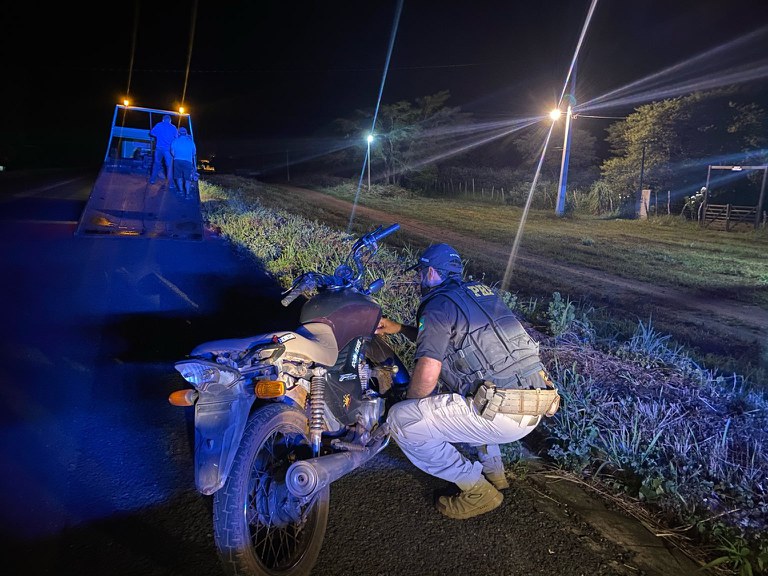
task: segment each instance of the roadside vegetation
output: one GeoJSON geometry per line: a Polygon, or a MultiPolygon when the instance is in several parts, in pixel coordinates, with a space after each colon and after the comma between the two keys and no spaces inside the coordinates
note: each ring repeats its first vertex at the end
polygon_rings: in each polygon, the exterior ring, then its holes
{"type": "MultiPolygon", "coordinates": [[[[630,512],[664,527],[668,538],[716,573],[763,574],[768,566],[768,399],[766,389],[758,385],[753,375],[708,368],[649,319],[637,320],[629,330],[624,322],[605,322],[594,308],[557,290],[543,297],[500,290],[502,296],[540,342],[542,355],[563,398],[561,411],[541,424],[530,441],[532,450],[571,477],[595,489],[630,512]]],[[[745,302],[766,304],[759,294],[768,280],[764,255],[767,241],[763,231],[736,237],[706,239],[707,250],[698,250],[702,232],[680,223],[591,221],[579,218],[558,220],[539,213],[531,215],[523,246],[546,257],[584,262],[661,284],[681,285],[704,290],[712,280],[701,280],[702,271],[734,286],[753,286],[740,296],[745,302]],[[564,254],[558,245],[574,248],[564,254]],[[623,236],[629,225],[633,235],[623,236]]],[[[216,177],[216,183],[200,181],[203,218],[248,258],[253,258],[286,289],[294,277],[308,268],[330,273],[349,250],[345,222],[286,193],[284,189],[245,179],[216,177]]],[[[417,213],[434,223],[508,243],[520,208],[489,203],[410,198],[406,204],[398,191],[383,190],[365,199],[367,204],[401,215],[417,213]]],[[[421,247],[393,242],[383,246],[372,264],[370,281],[381,276],[387,287],[375,297],[389,317],[412,323],[419,298],[411,277],[401,272],[421,247]]],[[[410,368],[413,355],[412,344],[395,336],[392,343],[410,368]]],[[[504,449],[508,463],[521,473],[518,450],[513,444],[504,449]]],[[[467,273],[484,279],[493,278],[477,258],[467,273]]],[[[353,188],[337,186],[328,191],[348,199],[353,188]]]]}
{"type": "MultiPolygon", "coordinates": [[[[661,291],[666,287],[688,292],[692,304],[725,298],[768,309],[768,229],[749,229],[730,233],[700,228],[698,224],[678,215],[654,217],[647,220],[626,219],[577,213],[565,218],[557,218],[552,209],[529,210],[522,234],[520,256],[534,260],[530,265],[522,261],[515,262],[511,288],[522,297],[536,299],[556,291],[585,307],[593,307],[593,324],[608,323],[606,330],[619,332],[629,338],[640,320],[653,322],[654,327],[686,346],[697,360],[708,366],[743,374],[756,381],[768,382],[768,358],[754,338],[725,338],[681,317],[676,309],[658,309],[641,296],[630,306],[615,306],[612,294],[600,286],[602,295],[580,277],[542,274],[535,261],[573,264],[625,278],[649,283],[661,291]]],[[[470,195],[445,198],[425,197],[392,185],[373,185],[371,190],[358,195],[356,184],[338,179],[312,187],[349,202],[358,197],[359,205],[385,211],[394,217],[417,218],[420,223],[494,243],[507,253],[518,231],[523,212],[520,207],[470,195]]],[[[258,196],[262,205],[291,212],[311,220],[316,219],[343,229],[348,227],[349,213],[337,214],[307,203],[301,192],[284,186],[262,186],[258,196]]],[[[504,271],[499,269],[498,259],[470,245],[461,249],[469,272],[491,283],[500,281],[504,271]]],[[[254,181],[222,174],[211,180],[226,187],[247,188],[254,181]]],[[[424,239],[401,232],[391,242],[423,248],[424,239]]]]}

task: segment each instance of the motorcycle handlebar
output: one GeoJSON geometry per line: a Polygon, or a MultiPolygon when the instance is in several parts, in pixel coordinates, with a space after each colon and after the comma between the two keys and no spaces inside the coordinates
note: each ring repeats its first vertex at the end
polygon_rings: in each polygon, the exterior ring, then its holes
{"type": "Polygon", "coordinates": [[[300,291],[293,289],[288,293],[288,295],[281,299],[281,304],[285,307],[289,306],[299,295],[300,291]]]}
{"type": "MultiPolygon", "coordinates": [[[[362,279],[364,271],[364,266],[361,260],[361,251],[366,248],[371,254],[375,254],[378,248],[377,243],[385,237],[397,231],[401,227],[397,222],[385,228],[376,230],[360,238],[353,247],[348,259],[352,259],[355,265],[356,273],[346,264],[337,269],[338,275],[329,276],[314,272],[308,272],[303,274],[295,280],[293,285],[281,300],[281,304],[285,307],[289,306],[298,296],[304,292],[320,287],[321,288],[332,286],[340,287],[347,286],[356,286],[362,290],[362,279]]],[[[371,285],[368,294],[379,290],[383,285],[383,281],[378,280],[371,285]]]]}
{"type": "Polygon", "coordinates": [[[393,233],[399,230],[400,226],[397,222],[378,232],[372,233],[372,240],[376,242],[393,233]]]}
{"type": "Polygon", "coordinates": [[[286,307],[292,303],[300,294],[317,286],[317,280],[314,274],[306,273],[296,280],[286,296],[281,300],[281,304],[286,307]]]}

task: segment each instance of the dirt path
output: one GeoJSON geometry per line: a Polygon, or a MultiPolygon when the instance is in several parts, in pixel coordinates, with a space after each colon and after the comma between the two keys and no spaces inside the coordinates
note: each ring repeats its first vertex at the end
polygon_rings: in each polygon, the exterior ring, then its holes
{"type": "MultiPolygon", "coordinates": [[[[722,295],[699,294],[620,277],[595,269],[554,262],[521,251],[517,256],[514,265],[514,273],[531,275],[541,280],[543,292],[559,291],[573,300],[585,297],[591,302],[647,321],[650,311],[654,326],[665,326],[674,320],[674,324],[685,325],[701,334],[708,342],[695,344],[706,350],[754,351],[756,355],[768,353],[768,310],[734,301],[722,295]]],[[[354,213],[355,219],[386,225],[395,221],[399,223],[402,231],[416,243],[445,242],[455,246],[467,260],[478,259],[493,263],[496,270],[504,271],[509,259],[510,247],[425,224],[414,217],[393,216],[385,212],[358,205],[354,213]]],[[[312,190],[284,185],[280,185],[286,193],[300,197],[319,211],[319,219],[348,222],[352,207],[350,202],[312,190]]]]}

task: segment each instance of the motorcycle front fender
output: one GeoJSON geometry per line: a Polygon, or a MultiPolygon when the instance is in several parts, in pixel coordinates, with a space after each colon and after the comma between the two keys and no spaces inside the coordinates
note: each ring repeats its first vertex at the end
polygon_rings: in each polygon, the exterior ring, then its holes
{"type": "Polygon", "coordinates": [[[226,399],[207,402],[198,401],[195,405],[195,485],[202,494],[211,495],[222,487],[227,478],[243,435],[250,411],[255,398],[249,394],[226,399]]]}

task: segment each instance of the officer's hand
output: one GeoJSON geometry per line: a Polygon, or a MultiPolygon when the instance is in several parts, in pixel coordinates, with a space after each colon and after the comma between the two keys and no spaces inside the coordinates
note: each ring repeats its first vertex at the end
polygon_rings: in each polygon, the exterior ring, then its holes
{"type": "Polygon", "coordinates": [[[385,317],[382,317],[374,333],[378,335],[379,334],[395,334],[400,332],[402,325],[385,317]]]}

